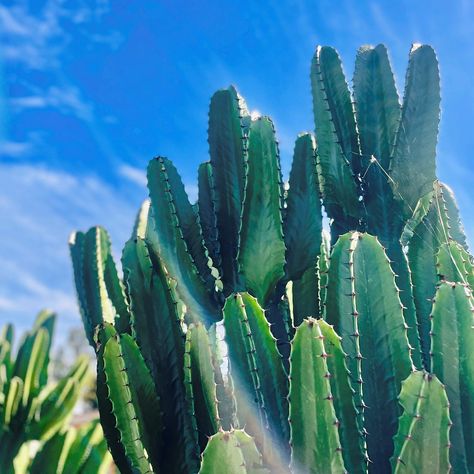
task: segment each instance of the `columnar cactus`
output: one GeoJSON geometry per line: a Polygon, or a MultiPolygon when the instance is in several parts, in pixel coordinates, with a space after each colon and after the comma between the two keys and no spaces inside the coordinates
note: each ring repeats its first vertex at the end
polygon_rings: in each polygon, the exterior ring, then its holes
{"type": "Polygon", "coordinates": [[[358,50],[353,93],[348,88],[336,50],[318,46],[311,68],[316,137],[306,132],[297,137],[289,183],[283,185],[274,126],[268,117],[253,117],[234,87],[218,91],[211,100],[209,119],[210,161],[198,167],[199,196],[196,205],[190,204],[177,170],[167,158],[153,158],[148,168],[149,201],[144,202],[122,256],[123,281],[118,277],[106,231],[97,227],[71,237],[71,252],[80,307],[87,335],[97,354],[99,409],[109,447],[121,472],[213,473],[300,472],[354,473],[419,472],[474,472],[472,454],[474,399],[473,368],[469,358],[474,342],[471,286],[474,280],[473,266],[451,192],[435,178],[435,153],[439,116],[439,75],[436,57],[431,47],[417,44],[411,49],[403,105],[399,101],[386,49],[381,45],[358,50]],[[322,206],[330,219],[331,242],[322,228],[322,206]]]}

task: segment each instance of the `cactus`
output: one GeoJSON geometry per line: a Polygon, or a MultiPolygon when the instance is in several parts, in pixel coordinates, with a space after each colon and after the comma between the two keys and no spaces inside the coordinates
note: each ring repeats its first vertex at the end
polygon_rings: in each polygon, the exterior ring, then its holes
{"type": "MultiPolygon", "coordinates": [[[[458,212],[452,192],[439,182],[435,182],[432,191],[420,199],[413,218],[409,222],[407,232],[412,235],[409,241],[408,258],[413,277],[414,289],[413,293],[417,314],[421,344],[425,366],[429,371],[430,367],[429,349],[430,345],[430,323],[429,318],[432,306],[432,300],[435,294],[436,286],[440,282],[439,273],[444,270],[437,268],[437,261],[439,250],[442,245],[452,245],[452,242],[456,242],[462,246],[466,246],[464,233],[460,224],[458,212]]],[[[456,277],[455,281],[459,281],[456,277]]]]}
{"type": "MultiPolygon", "coordinates": [[[[328,361],[330,355],[326,349],[327,341],[321,329],[322,322],[310,319],[305,321],[298,327],[292,344],[291,361],[291,383],[289,393],[292,455],[291,466],[296,472],[305,471],[312,472],[340,472],[344,471],[343,451],[338,430],[339,423],[334,404],[334,397],[330,382],[339,383],[337,374],[329,372],[328,361]],[[312,398],[307,399],[310,393],[312,398]]],[[[352,402],[352,397],[350,393],[348,399],[352,406],[351,422],[356,419],[355,408],[352,402]]],[[[347,374],[343,374],[347,385],[348,380],[347,374]]],[[[341,396],[339,401],[343,402],[345,397],[341,396]]]]}
{"type": "Polygon", "coordinates": [[[415,371],[402,384],[402,389],[400,395],[400,403],[404,411],[400,417],[398,431],[394,441],[395,445],[394,454],[391,460],[394,473],[402,473],[416,466],[416,472],[429,474],[436,472],[442,473],[450,471],[451,467],[449,463],[449,433],[451,422],[449,415],[449,404],[445,388],[434,375],[420,371],[415,371]],[[427,451],[426,446],[434,448],[427,451]]]}
{"type": "Polygon", "coordinates": [[[474,303],[471,291],[465,284],[453,282],[442,282],[437,289],[431,315],[431,352],[432,370],[445,385],[450,405],[450,414],[453,424],[450,437],[452,445],[451,454],[451,462],[454,472],[474,472],[474,454],[472,450],[474,439],[474,421],[473,417],[474,407],[474,362],[472,356],[472,350],[474,343],[474,303]]]}
{"type": "Polygon", "coordinates": [[[217,433],[210,438],[206,448],[203,453],[200,474],[216,474],[221,473],[223,468],[229,474],[269,474],[270,471],[263,466],[261,455],[257,449],[252,438],[241,430],[237,430],[229,432],[221,432],[217,433]]]}
{"type": "Polygon", "coordinates": [[[34,440],[43,444],[55,439],[60,431],[64,430],[88,376],[88,361],[86,357],[79,358],[66,376],[55,383],[48,383],[49,356],[56,315],[48,311],[42,311],[37,317],[32,330],[26,333],[16,353],[13,350],[13,325],[6,325],[0,335],[0,472],[5,473],[13,473],[13,460],[29,442],[34,440]]]}
{"type": "Polygon", "coordinates": [[[412,293],[411,277],[406,257],[401,248],[400,239],[406,221],[411,217],[418,200],[429,191],[435,178],[435,150],[439,118],[439,74],[436,57],[431,47],[424,45],[414,45],[410,53],[403,104],[400,109],[397,91],[386,49],[382,44],[376,47],[364,46],[358,51],[354,76],[354,106],[336,50],[328,47],[318,47],[313,60],[311,74],[319,163],[321,169],[323,201],[328,215],[337,223],[331,227],[333,245],[341,234],[353,229],[365,231],[377,236],[387,250],[401,293],[405,319],[409,328],[409,342],[414,349],[413,358],[416,365],[421,366],[420,351],[412,293]]]}
{"type": "Polygon", "coordinates": [[[360,420],[360,430],[367,432],[368,454],[375,472],[385,472],[392,448],[391,440],[396,431],[398,414],[397,409],[397,397],[401,387],[401,382],[411,373],[412,363],[401,302],[399,298],[394,276],[382,247],[373,236],[353,232],[341,236],[333,249],[329,271],[325,316],[328,322],[334,324],[336,332],[342,337],[342,345],[348,356],[348,367],[352,375],[352,382],[360,420]]]}
{"type": "Polygon", "coordinates": [[[190,204],[177,170],[168,158],[154,158],[148,167],[149,200],[144,203],[122,255],[123,282],[118,278],[105,231],[99,227],[72,236],[71,249],[77,292],[86,333],[97,354],[98,398],[101,421],[114,460],[122,472],[212,473],[305,472],[446,472],[451,462],[455,472],[474,472],[472,453],[472,364],[468,356],[472,348],[472,303],[473,265],[452,193],[436,179],[435,154],[439,117],[439,73],[435,52],[427,45],[414,45],[410,52],[403,102],[401,106],[385,46],[363,46],[357,54],[352,93],[347,84],[339,57],[332,47],[318,47],[310,69],[317,138],[307,132],[297,137],[288,185],[283,186],[278,147],[271,119],[252,116],[234,87],[218,91],[211,98],[208,135],[210,159],[198,168],[198,203],[190,204]],[[330,219],[330,239],[323,230],[322,207],[330,219]]]}

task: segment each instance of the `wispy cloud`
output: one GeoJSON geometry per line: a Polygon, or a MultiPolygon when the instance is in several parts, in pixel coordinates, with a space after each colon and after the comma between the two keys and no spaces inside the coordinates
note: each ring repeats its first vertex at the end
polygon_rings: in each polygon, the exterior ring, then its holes
{"type": "Polygon", "coordinates": [[[15,112],[21,111],[27,109],[44,108],[51,107],[56,109],[65,114],[71,114],[82,120],[88,122],[92,120],[93,116],[93,106],[84,100],[80,91],[77,87],[70,85],[61,86],[53,86],[44,91],[37,90],[37,93],[32,95],[11,98],[9,102],[15,112]]]}
{"type": "MultiPolygon", "coordinates": [[[[21,74],[21,92],[15,92],[3,101],[9,109],[6,116],[12,121],[18,113],[34,109],[53,109],[64,115],[71,115],[84,122],[90,128],[91,133],[106,156],[114,154],[102,133],[93,105],[85,92],[66,76],[62,67],[64,58],[69,54],[70,45],[79,38],[86,44],[104,44],[111,48],[117,48],[123,39],[119,32],[96,27],[101,25],[100,20],[108,11],[109,5],[108,0],[82,1],[72,3],[64,0],[47,0],[41,8],[33,13],[27,1],[11,6],[0,5],[0,39],[2,46],[0,54],[4,63],[8,81],[10,68],[16,72],[12,79],[16,84],[16,75],[21,74]],[[31,71],[43,73],[48,80],[39,82],[32,79],[31,71]]],[[[0,143],[4,144],[2,152],[10,156],[25,154],[35,148],[35,142],[25,143],[23,148],[10,146],[15,142],[7,134],[9,127],[5,124],[0,124],[0,143]]]]}
{"type": "Polygon", "coordinates": [[[17,157],[24,156],[29,154],[31,150],[31,143],[27,142],[22,142],[3,140],[5,141],[0,141],[0,157],[2,156],[17,157]]]}
{"type": "Polygon", "coordinates": [[[120,255],[120,251],[130,232],[137,205],[142,196],[137,195],[136,200],[122,194],[116,189],[94,176],[79,177],[34,165],[14,165],[0,164],[0,205],[2,244],[0,248],[0,324],[9,320],[24,326],[30,325],[36,312],[43,307],[50,307],[60,313],[59,328],[80,324],[73,286],[73,279],[67,244],[70,232],[75,229],[84,229],[100,223],[108,229],[113,240],[115,255],[120,255]]]}
{"type": "MultiPolygon", "coordinates": [[[[13,61],[33,69],[42,70],[54,68],[60,65],[59,57],[71,40],[71,35],[66,28],[66,23],[72,23],[79,28],[101,18],[108,10],[108,1],[98,0],[91,2],[76,2],[72,8],[68,2],[61,0],[48,0],[38,14],[33,14],[26,3],[22,3],[12,6],[0,5],[0,27],[2,43],[2,56],[4,60],[13,61]]],[[[113,47],[117,47],[122,39],[118,32],[109,32],[105,34],[89,34],[87,40],[94,42],[105,42],[113,47]]]]}
{"type": "Polygon", "coordinates": [[[122,164],[118,169],[119,175],[131,182],[141,187],[145,187],[147,183],[146,174],[147,173],[143,170],[126,164],[122,164]]]}

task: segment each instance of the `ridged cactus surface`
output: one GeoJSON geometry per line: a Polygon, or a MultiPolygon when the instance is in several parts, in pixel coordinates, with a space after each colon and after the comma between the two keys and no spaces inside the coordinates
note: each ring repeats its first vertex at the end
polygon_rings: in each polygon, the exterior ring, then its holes
{"type": "Polygon", "coordinates": [[[398,431],[394,439],[395,447],[391,462],[395,473],[410,472],[416,465],[416,472],[424,474],[449,472],[451,467],[449,461],[449,431],[452,424],[449,415],[449,404],[445,388],[435,376],[421,371],[415,371],[402,384],[402,389],[400,395],[400,401],[403,411],[400,417],[398,431]],[[431,449],[426,449],[427,445],[431,449]]]}
{"type": "MultiPolygon", "coordinates": [[[[276,132],[270,117],[252,115],[234,87],[217,91],[210,101],[208,137],[210,159],[198,168],[198,203],[190,203],[178,172],[169,158],[155,157],[148,167],[149,198],[140,209],[131,237],[122,254],[123,282],[118,276],[107,235],[100,227],[72,236],[71,249],[77,292],[86,333],[97,354],[99,410],[110,450],[121,472],[190,473],[342,473],[437,472],[474,473],[473,438],[472,290],[474,269],[452,192],[436,178],[435,158],[440,108],[439,68],[433,48],[418,44],[411,48],[402,102],[397,91],[386,47],[362,46],[357,53],[352,91],[348,86],[337,50],[323,45],[317,48],[310,68],[316,134],[298,134],[288,183],[283,181],[276,132]],[[329,218],[329,229],[323,229],[323,214],[329,218]]],[[[22,387],[15,381],[9,405],[15,407],[22,387]]]]}

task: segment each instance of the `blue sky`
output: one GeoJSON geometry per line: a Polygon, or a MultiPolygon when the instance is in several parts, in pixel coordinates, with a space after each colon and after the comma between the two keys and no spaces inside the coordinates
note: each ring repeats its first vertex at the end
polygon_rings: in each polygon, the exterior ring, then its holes
{"type": "Polygon", "coordinates": [[[110,230],[117,258],[131,230],[135,211],[146,195],[144,170],[149,159],[159,153],[175,161],[191,197],[196,198],[196,165],[208,159],[207,112],[210,97],[216,89],[235,84],[251,108],[274,118],[285,174],[289,169],[294,140],[298,132],[313,129],[309,76],[310,61],[317,43],[335,46],[342,56],[348,80],[352,75],[355,52],[361,44],[384,42],[389,48],[399,88],[402,92],[409,47],[414,41],[430,43],[436,48],[441,65],[442,83],[442,112],[438,159],[438,175],[455,190],[470,240],[474,234],[474,222],[471,217],[474,207],[472,154],[474,149],[474,6],[470,0],[441,1],[291,0],[190,1],[66,0],[2,1],[0,8],[0,311],[0,323],[13,320],[20,329],[30,325],[36,312],[45,305],[59,311],[59,335],[80,322],[75,300],[67,244],[69,232],[101,223],[110,230]]]}

